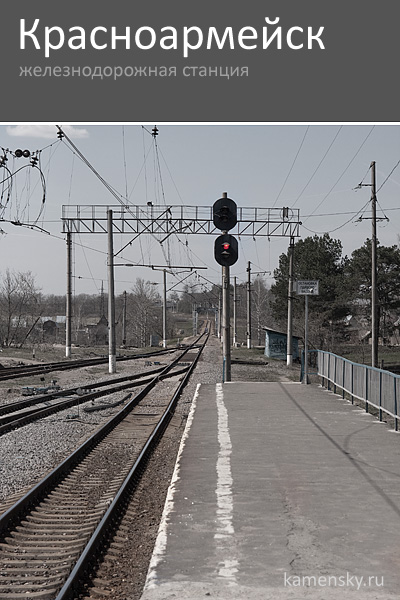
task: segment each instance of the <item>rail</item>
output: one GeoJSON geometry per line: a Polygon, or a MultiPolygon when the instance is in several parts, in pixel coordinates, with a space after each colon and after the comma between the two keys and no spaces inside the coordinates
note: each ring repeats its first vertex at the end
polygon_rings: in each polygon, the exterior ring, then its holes
{"type": "MultiPolygon", "coordinates": [[[[201,334],[194,343],[189,346],[171,363],[164,367],[160,374],[156,374],[146,386],[115,415],[108,420],[105,424],[82,443],[80,447],[49,473],[12,506],[7,511],[0,515],[0,541],[1,541],[8,527],[17,519],[39,498],[45,495],[46,491],[58,481],[59,481],[65,472],[68,472],[72,465],[78,464],[82,457],[100,442],[133,408],[160,380],[162,376],[172,370],[175,365],[181,360],[184,355],[190,351],[205,334],[201,334]]],[[[188,378],[197,362],[198,356],[190,368],[186,370],[186,374],[180,384],[186,383],[188,378]]],[[[199,348],[202,350],[206,342],[199,348]]]]}
{"type": "Polygon", "coordinates": [[[347,393],[350,397],[353,404],[355,398],[365,403],[365,409],[368,413],[370,405],[379,411],[379,420],[382,421],[382,414],[385,413],[393,418],[395,430],[398,431],[400,415],[398,405],[398,400],[400,393],[400,376],[385,370],[354,362],[330,352],[319,350],[310,350],[309,355],[316,354],[317,362],[317,375],[321,377],[321,384],[331,390],[331,385],[335,393],[337,388],[341,389],[343,398],[347,393]]]}
{"type": "Polygon", "coordinates": [[[173,416],[178,399],[199,359],[209,335],[203,333],[195,342],[183,350],[175,360],[153,376],[150,382],[117,413],[98,429],[74,452],[66,458],[14,504],[8,507],[0,517],[0,537],[2,572],[0,587],[0,598],[6,597],[52,598],[59,600],[71,600],[80,597],[83,589],[95,575],[97,563],[110,542],[116,527],[121,521],[149,457],[173,416]],[[191,364],[184,368],[185,374],[172,386],[176,389],[168,402],[165,393],[154,412],[134,413],[135,409],[147,395],[173,368],[178,366],[186,353],[191,364]],[[132,446],[130,453],[135,454],[133,465],[129,465],[129,459],[120,464],[112,463],[112,481],[103,478],[104,457],[109,453],[109,444],[116,446],[116,441],[106,439],[111,432],[122,441],[122,446],[132,446]],[[132,412],[134,419],[126,422],[132,412]],[[32,522],[29,517],[33,511],[34,515],[32,522]],[[204,343],[197,344],[204,337],[204,343]],[[116,430],[119,425],[125,429],[116,430]],[[123,437],[128,431],[128,439],[123,437]]]}

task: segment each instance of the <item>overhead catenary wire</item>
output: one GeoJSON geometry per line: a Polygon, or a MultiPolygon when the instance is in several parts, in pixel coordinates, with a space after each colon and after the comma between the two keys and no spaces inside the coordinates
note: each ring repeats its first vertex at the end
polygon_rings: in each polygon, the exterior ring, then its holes
{"type": "Polygon", "coordinates": [[[274,203],[271,208],[274,208],[278,201],[287,182],[294,167],[301,150],[309,130],[310,126],[308,125],[305,132],[293,161],[291,166],[282,186],[274,203]]]}
{"type": "MultiPolygon", "coordinates": [[[[155,126],[153,132],[155,155],[156,168],[155,169],[155,178],[158,174],[162,198],[164,206],[167,206],[166,203],[165,193],[163,180],[160,162],[158,150],[157,135],[158,131],[155,126]]],[[[165,256],[167,264],[171,264],[172,260],[171,259],[171,254],[170,239],[168,236],[167,240],[167,248],[165,256]]]]}
{"type": "MultiPolygon", "coordinates": [[[[99,293],[99,289],[97,285],[90,266],[85,250],[85,249],[81,244],[82,249],[82,253],[83,253],[86,264],[92,280],[97,292],[98,293],[99,293]]],[[[81,241],[80,233],[78,233],[79,240],[81,241]]]]}
{"type": "MultiPolygon", "coordinates": [[[[123,201],[123,196],[116,191],[98,172],[90,163],[79,150],[77,147],[62,130],[59,126],[59,131],[71,146],[79,157],[91,170],[122,205],[129,211],[129,209],[123,201]]],[[[166,207],[164,185],[162,179],[161,167],[157,147],[156,139],[154,133],[152,133],[154,141],[153,146],[154,150],[155,178],[158,174],[158,178],[155,182],[159,181],[160,185],[161,194],[163,198],[164,204],[166,207]]],[[[167,252],[163,245],[163,242],[156,237],[154,233],[152,235],[160,245],[166,264],[171,264],[171,258],[169,248],[169,241],[167,241],[167,252]]],[[[120,251],[115,254],[122,258],[121,252],[132,243],[128,242],[120,251]]],[[[141,246],[142,259],[144,263],[143,251],[141,246]]],[[[145,127],[144,130],[150,133],[145,127]]],[[[146,156],[147,159],[149,151],[146,156]]]]}
{"type": "Polygon", "coordinates": [[[306,184],[303,188],[293,204],[291,204],[291,208],[293,208],[301,197],[306,189],[313,179],[324,161],[330,150],[334,144],[340,133],[343,127],[344,126],[340,126],[334,137],[323,156],[311,176],[308,180],[306,184]]]}
{"type": "MultiPolygon", "coordinates": [[[[68,142],[69,145],[73,148],[77,155],[84,163],[96,176],[106,188],[117,200],[125,209],[127,212],[131,212],[128,205],[127,206],[128,199],[124,198],[120,193],[116,191],[114,187],[109,184],[91,164],[63,130],[60,126],[56,125],[59,131],[59,135],[68,142]]],[[[157,241],[160,245],[163,255],[166,260],[165,251],[161,243],[154,234],[151,234],[157,241]]]]}
{"type": "MultiPolygon", "coordinates": [[[[305,225],[316,225],[318,226],[314,227],[315,230],[322,229],[326,226],[332,225],[338,223],[339,228],[344,227],[348,224],[347,223],[351,221],[350,216],[352,215],[350,214],[357,215],[360,213],[355,211],[354,210],[351,214],[349,211],[347,218],[343,218],[343,221],[347,221],[340,224],[341,220],[339,216],[340,215],[342,214],[346,216],[346,212],[340,213],[342,212],[331,212],[330,214],[329,210],[323,213],[321,212],[323,211],[319,210],[313,213],[309,214],[310,213],[302,215],[303,220],[304,219],[309,218],[308,222],[305,223],[305,225]],[[338,217],[334,220],[330,220],[329,219],[330,223],[324,223],[321,217],[325,216],[324,215],[328,216],[329,215],[336,216],[338,217]],[[321,218],[321,222],[316,223],[315,218],[321,218]],[[314,221],[310,221],[313,217],[314,221]],[[350,221],[347,220],[350,219],[350,221]]],[[[265,249],[264,243],[261,247],[262,248],[261,253],[259,249],[260,247],[258,244],[254,244],[255,248],[253,250],[251,242],[250,244],[249,244],[245,242],[245,238],[242,238],[246,253],[250,256],[248,257],[251,258],[251,254],[256,255],[254,254],[258,254],[256,259],[257,263],[264,262],[266,266],[267,264],[267,257],[265,252],[266,248],[265,249]]],[[[193,242],[194,240],[195,242],[195,243],[192,248],[196,249],[196,242],[193,238],[195,236],[190,236],[180,235],[180,242],[178,246],[179,250],[183,251],[182,254],[186,254],[187,258],[188,264],[192,264],[196,260],[193,255],[190,247],[189,249],[187,245],[185,246],[186,239],[189,239],[191,247],[193,242]]],[[[147,259],[147,255],[146,250],[144,253],[146,256],[142,256],[140,259],[139,247],[135,244],[134,243],[132,251],[124,253],[124,254],[129,255],[138,259],[138,264],[141,262],[145,262],[145,258],[147,259]]],[[[332,208],[337,204],[336,200],[337,196],[337,191],[339,188],[343,188],[344,186],[343,187],[344,180],[341,181],[342,185],[337,185],[334,191],[335,195],[335,201],[333,200],[333,196],[332,194],[329,201],[325,206],[325,208],[328,208],[328,206],[332,208]]],[[[306,154],[306,150],[308,149],[308,145],[311,144],[311,131],[308,135],[308,137],[304,143],[306,145],[303,145],[304,155],[306,154]]],[[[159,146],[161,165],[164,177],[164,184],[166,175],[165,170],[165,161],[162,159],[165,157],[163,157],[159,146]]],[[[311,185],[309,188],[305,190],[299,201],[299,203],[301,199],[302,203],[303,203],[304,198],[310,196],[309,192],[312,192],[311,187],[311,185]]],[[[207,262],[203,264],[210,263],[213,265],[212,261],[205,257],[205,256],[202,250],[201,252],[202,258],[202,264],[205,260],[207,262]]],[[[298,159],[297,168],[295,164],[294,170],[292,174],[294,180],[296,175],[298,170],[300,161],[298,159]]],[[[155,245],[153,241],[150,236],[144,236],[146,237],[141,239],[141,243],[143,243],[144,239],[147,238],[146,242],[147,241],[149,241],[152,245],[154,247],[153,245],[155,245]]],[[[329,141],[325,138],[323,141],[325,142],[323,147],[322,152],[324,151],[329,141]]],[[[283,190],[281,197],[281,202],[284,194],[285,195],[289,188],[289,186],[283,190]]],[[[19,192],[21,195],[21,183],[23,182],[23,178],[21,178],[19,184],[19,192]]],[[[300,138],[300,137],[304,131],[303,129],[303,132],[299,131],[298,130],[296,138],[300,138]]],[[[329,134],[329,138],[331,139],[335,132],[331,130],[329,134]]],[[[84,244],[80,244],[88,249],[92,249],[90,244],[84,246],[84,244]]],[[[392,158],[390,161],[390,167],[396,161],[392,158]]],[[[394,208],[388,209],[393,211],[397,210],[400,210],[400,206],[399,208],[392,207],[394,208]]],[[[322,199],[322,195],[321,197],[313,201],[317,204],[318,201],[322,199]]],[[[111,152],[111,149],[107,147],[104,147],[104,150],[108,152],[110,150],[111,152]]],[[[349,174],[354,170],[354,162],[353,164],[353,168],[350,168],[349,173],[349,174]]],[[[365,130],[361,132],[359,132],[359,134],[363,135],[367,132],[365,130]]],[[[290,195],[295,198],[296,198],[296,194],[291,192],[290,195]]],[[[271,252],[275,253],[274,246],[270,245],[272,246],[271,252]]],[[[187,264],[180,261],[179,261],[175,263],[178,264],[187,264]]],[[[32,188],[30,189],[33,189],[34,178],[32,176],[32,188]]],[[[168,185],[169,181],[168,183],[167,181],[166,188],[167,193],[169,188],[168,185]]],[[[394,217],[394,214],[387,213],[390,217],[394,217]]],[[[366,147],[362,153],[362,155],[364,155],[367,149],[366,147]]],[[[30,214],[31,220],[34,215],[31,210],[31,216],[30,214]]],[[[382,204],[384,205],[388,205],[391,203],[387,202],[382,204]]],[[[324,172],[326,171],[325,167],[327,167],[327,164],[323,167],[324,172]]],[[[273,242],[276,241],[280,244],[280,240],[272,240],[273,242]]],[[[88,258],[91,262],[91,259],[90,254],[88,254],[88,258]]],[[[337,147],[342,146],[342,144],[337,143],[337,147]]],[[[132,182],[128,182],[128,189],[131,183],[132,182]]],[[[74,191],[73,189],[74,194],[76,193],[75,186],[74,187],[74,191]]],[[[75,154],[73,154],[72,160],[74,160],[75,154]]],[[[45,222],[44,218],[41,222],[41,223],[45,223],[45,222]]],[[[305,178],[301,183],[303,184],[305,182],[305,178]]],[[[128,131],[126,129],[125,134],[128,134],[128,131]]],[[[149,162],[148,165],[150,164],[150,170],[152,167],[150,163],[149,162]]],[[[336,229],[334,229],[330,231],[335,231],[338,229],[334,228],[336,229]]],[[[126,141],[130,140],[127,136],[126,141]]],[[[319,156],[321,157],[322,153],[320,152],[319,156]]],[[[300,155],[299,158],[302,158],[303,155],[300,155]]],[[[312,166],[314,168],[315,166],[315,162],[312,166]]],[[[308,205],[312,204],[310,200],[308,205]]],[[[304,232],[306,232],[307,228],[306,226],[304,232]]],[[[348,227],[348,230],[351,230],[351,227],[348,227]]],[[[358,165],[360,158],[359,160],[358,158],[357,163],[358,165]]],[[[163,142],[162,138],[161,140],[157,140],[162,142],[163,142]]],[[[331,152],[332,156],[333,156],[334,152],[331,152]]],[[[322,176],[322,168],[321,170],[321,178],[322,176]]],[[[394,175],[394,179],[396,179],[396,175],[394,175]]],[[[123,180],[121,176],[121,184],[123,180]]],[[[293,180],[291,179],[290,178],[289,183],[293,180]]],[[[24,194],[26,194],[26,190],[24,190],[24,194]]],[[[367,212],[365,216],[369,216],[367,212]]],[[[303,235],[307,235],[307,233],[303,233],[303,235]]],[[[93,249],[94,251],[98,251],[94,248],[93,249]]],[[[179,183],[179,176],[177,182],[179,183]]],[[[24,214],[25,219],[26,218],[26,214],[24,214]]],[[[389,179],[387,178],[386,177],[385,181],[389,179]]],[[[350,202],[347,206],[351,205],[350,202]]],[[[368,147],[370,147],[370,144],[368,144],[368,147]]],[[[129,148],[128,144],[126,148],[129,148]]],[[[140,163],[140,157],[139,159],[139,165],[140,163]]],[[[382,189],[386,190],[386,187],[382,189]]],[[[122,188],[120,192],[123,192],[122,188]]],[[[338,141],[341,139],[340,136],[338,141]]],[[[77,143],[80,144],[79,140],[77,143]]],[[[327,163],[329,162],[325,159],[327,163]]],[[[151,181],[150,183],[150,188],[151,186],[151,181]]],[[[343,201],[343,206],[345,205],[343,201]]],[[[364,167],[363,171],[366,168],[364,167]]],[[[124,185],[122,184],[121,188],[124,185]]],[[[143,247],[146,248],[146,245],[143,247]]],[[[336,130],[336,134],[338,133],[336,130]]],[[[74,137],[74,141],[76,141],[74,137]]],[[[298,139],[299,143],[300,139],[298,139]]],[[[146,147],[146,151],[147,153],[147,149],[146,147]]],[[[294,152],[295,148],[293,148],[294,152]]],[[[311,168],[309,172],[311,172],[311,168]]],[[[391,186],[387,186],[388,188],[391,186]]],[[[11,229],[13,228],[9,228],[7,229],[11,229]]],[[[21,234],[24,232],[20,232],[21,234]]],[[[93,257],[94,261],[95,257],[93,257]]],[[[148,142],[147,140],[146,145],[148,142]]],[[[310,212],[312,209],[311,207],[310,212]]],[[[286,166],[289,167],[289,165],[286,166]]],[[[329,153],[328,156],[329,158],[329,153]]],[[[68,155],[67,158],[68,160],[68,155]]],[[[315,168],[314,171],[315,173],[315,168]]],[[[393,174],[393,169],[392,172],[393,174]]],[[[126,194],[126,189],[125,192],[126,194]]],[[[78,201],[77,204],[79,203],[78,201]]],[[[195,263],[198,264],[200,263],[195,263]]]]}
{"type": "Polygon", "coordinates": [[[128,198],[128,191],[127,170],[126,152],[125,145],[125,128],[126,127],[122,126],[122,140],[123,160],[124,171],[125,189],[125,197],[128,198]]]}
{"type": "Polygon", "coordinates": [[[59,129],[59,134],[62,134],[62,139],[65,139],[71,147],[75,151],[77,155],[82,161],[95,175],[112,195],[116,198],[119,203],[125,200],[124,204],[126,204],[127,199],[126,199],[109,184],[91,164],[89,161],[78,148],[69,137],[62,129],[61,127],[57,125],[58,131],[59,129]]]}
{"type": "MultiPolygon", "coordinates": [[[[0,207],[4,209],[8,205],[10,205],[10,215],[12,206],[11,196],[13,179],[15,182],[15,216],[11,219],[18,224],[25,224],[26,220],[30,221],[31,201],[32,197],[38,185],[38,181],[32,188],[30,177],[31,170],[36,169],[39,173],[39,180],[42,190],[42,196],[37,216],[34,220],[33,225],[36,225],[44,214],[46,198],[46,178],[44,171],[46,168],[49,175],[51,158],[59,147],[59,139],[42,148],[32,151],[27,150],[27,154],[24,153],[24,158],[30,158],[29,164],[25,164],[18,168],[14,169],[15,160],[21,159],[21,154],[17,154],[17,151],[13,152],[8,148],[1,148],[3,152],[3,156],[0,160],[0,167],[4,167],[8,174],[0,183],[2,186],[7,180],[11,180],[8,189],[8,195],[6,203],[0,207]],[[19,195],[18,188],[16,175],[27,168],[25,182],[19,195]],[[42,167],[41,159],[43,151],[52,147],[56,147],[50,151],[48,161],[46,166],[42,167]],[[7,155],[12,156],[13,162],[12,170],[6,167],[7,155]],[[27,196],[25,204],[22,201],[22,196],[25,192],[27,196]]],[[[2,216],[4,216],[6,210],[2,210],[2,216]]]]}
{"type": "Polygon", "coordinates": [[[167,170],[170,176],[172,182],[179,198],[181,202],[181,204],[183,204],[183,200],[179,190],[173,177],[166,160],[163,154],[159,144],[158,145],[159,152],[163,160],[167,170]]]}

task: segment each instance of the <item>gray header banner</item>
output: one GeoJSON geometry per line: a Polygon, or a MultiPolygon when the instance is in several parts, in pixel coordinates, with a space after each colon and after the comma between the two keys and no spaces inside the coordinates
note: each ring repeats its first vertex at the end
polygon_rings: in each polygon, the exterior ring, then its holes
{"type": "Polygon", "coordinates": [[[20,1],[3,7],[0,30],[2,88],[1,113],[3,122],[352,122],[398,122],[399,79],[397,73],[400,39],[398,32],[399,3],[394,0],[382,0],[378,7],[369,0],[335,1],[320,0],[248,1],[205,0],[196,3],[186,0],[127,2],[123,0],[85,0],[62,3],[56,0],[20,1]],[[128,27],[130,48],[126,47],[128,27]]]}

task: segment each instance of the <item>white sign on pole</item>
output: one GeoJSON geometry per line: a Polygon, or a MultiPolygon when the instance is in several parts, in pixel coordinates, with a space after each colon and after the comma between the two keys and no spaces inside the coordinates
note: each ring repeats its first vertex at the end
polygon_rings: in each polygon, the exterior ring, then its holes
{"type": "Polygon", "coordinates": [[[319,281],[317,280],[298,280],[297,283],[297,294],[300,295],[319,295],[319,281]]]}

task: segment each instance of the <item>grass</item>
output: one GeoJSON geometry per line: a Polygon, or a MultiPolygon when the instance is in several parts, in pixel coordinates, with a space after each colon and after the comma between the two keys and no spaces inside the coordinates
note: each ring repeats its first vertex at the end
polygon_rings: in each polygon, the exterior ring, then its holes
{"type": "Polygon", "coordinates": [[[231,355],[232,359],[243,360],[248,360],[259,361],[262,359],[266,361],[268,360],[264,353],[264,347],[254,347],[250,349],[241,346],[237,348],[232,348],[231,355]]]}
{"type": "MultiPolygon", "coordinates": [[[[371,354],[372,352],[370,344],[363,345],[365,346],[359,345],[343,346],[335,353],[353,362],[361,364],[371,365],[371,354]]],[[[380,366],[380,364],[383,359],[385,365],[400,365],[400,348],[392,347],[378,346],[378,361],[380,366]]]]}
{"type": "Polygon", "coordinates": [[[286,361],[274,359],[264,356],[264,347],[254,347],[248,350],[246,347],[232,348],[231,356],[233,361],[232,368],[232,374],[233,380],[260,381],[270,382],[287,381],[299,381],[299,364],[288,368],[286,361]],[[249,364],[235,364],[234,360],[245,361],[249,364]]]}
{"type": "MultiPolygon", "coordinates": [[[[6,360],[20,361],[51,362],[61,362],[66,359],[65,352],[65,345],[41,344],[35,347],[35,355],[33,356],[33,349],[28,347],[18,348],[13,347],[7,348],[3,348],[0,354],[0,363],[6,360]]],[[[78,346],[73,346],[71,352],[71,359],[76,360],[86,358],[107,357],[109,352],[108,346],[96,346],[92,347],[78,346]]],[[[149,346],[142,348],[126,348],[128,349],[117,348],[117,355],[133,355],[156,351],[163,349],[149,346]]]]}

